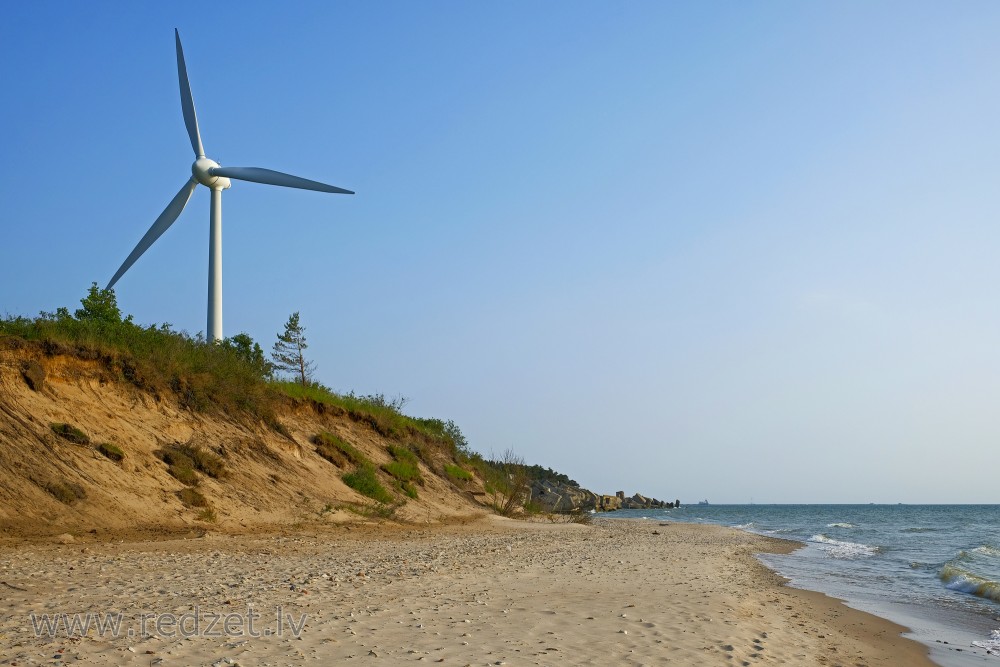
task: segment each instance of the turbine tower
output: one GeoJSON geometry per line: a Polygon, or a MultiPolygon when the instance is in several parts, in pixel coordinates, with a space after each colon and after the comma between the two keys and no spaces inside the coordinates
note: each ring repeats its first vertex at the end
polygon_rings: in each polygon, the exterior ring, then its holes
{"type": "Polygon", "coordinates": [[[256,167],[223,167],[206,156],[201,139],[179,34],[175,28],[176,55],[183,117],[196,159],[191,168],[192,175],[170,202],[123,263],[108,284],[109,290],[139,258],[174,222],[184,209],[199,183],[211,190],[207,336],[213,343],[222,339],[222,220],[221,197],[223,190],[230,188],[232,179],[329,193],[354,194],[352,191],[280,172],[256,167]]]}

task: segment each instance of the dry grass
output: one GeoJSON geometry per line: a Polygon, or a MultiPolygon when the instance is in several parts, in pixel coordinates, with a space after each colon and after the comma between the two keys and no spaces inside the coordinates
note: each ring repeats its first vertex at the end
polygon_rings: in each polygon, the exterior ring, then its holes
{"type": "Polygon", "coordinates": [[[194,507],[206,508],[210,505],[204,495],[192,488],[188,487],[177,492],[177,496],[185,506],[194,507]]]}
{"type": "Polygon", "coordinates": [[[62,481],[54,481],[50,482],[45,486],[45,490],[51,494],[58,500],[66,504],[72,504],[77,501],[86,498],[86,491],[82,486],[76,483],[64,480],[62,481]]]}

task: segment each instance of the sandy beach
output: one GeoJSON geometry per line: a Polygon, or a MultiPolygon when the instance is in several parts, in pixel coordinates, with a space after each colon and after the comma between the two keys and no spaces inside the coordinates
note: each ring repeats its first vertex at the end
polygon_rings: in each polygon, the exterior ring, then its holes
{"type": "Polygon", "coordinates": [[[0,553],[0,664],[191,665],[403,664],[412,662],[451,665],[844,665],[931,665],[923,646],[899,636],[905,629],[816,593],[792,589],[755,559],[754,553],[789,551],[795,544],[715,526],[599,519],[590,525],[516,522],[486,516],[470,523],[433,527],[353,526],[314,534],[205,537],[139,542],[6,543],[0,553]],[[66,623],[92,623],[85,635],[78,625],[67,633],[66,623]],[[110,620],[118,629],[94,627],[110,620]]]}

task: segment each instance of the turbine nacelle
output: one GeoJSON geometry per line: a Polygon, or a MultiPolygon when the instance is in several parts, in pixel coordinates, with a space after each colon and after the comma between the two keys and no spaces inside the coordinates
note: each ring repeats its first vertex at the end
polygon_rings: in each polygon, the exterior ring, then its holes
{"type": "Polygon", "coordinates": [[[198,182],[212,189],[227,189],[231,187],[231,182],[229,178],[222,176],[217,176],[213,175],[212,171],[220,166],[218,163],[205,157],[199,157],[192,165],[192,175],[198,182]]]}
{"type": "Polygon", "coordinates": [[[355,194],[349,190],[276,171],[257,167],[223,167],[205,156],[179,35],[175,29],[175,41],[182,112],[189,139],[196,159],[191,168],[192,177],[185,183],[135,247],[109,282],[108,289],[112,288],[121,277],[156,240],[171,226],[181,213],[199,184],[211,189],[208,312],[206,335],[210,341],[222,341],[222,303],[221,192],[231,186],[231,179],[285,187],[329,193],[355,194]]]}

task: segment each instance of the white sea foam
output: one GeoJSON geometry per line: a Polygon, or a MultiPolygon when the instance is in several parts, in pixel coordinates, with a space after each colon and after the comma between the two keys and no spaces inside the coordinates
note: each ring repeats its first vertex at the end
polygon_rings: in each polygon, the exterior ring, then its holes
{"type": "Polygon", "coordinates": [[[844,522],[839,522],[835,523],[827,524],[827,528],[852,528],[856,527],[852,524],[844,522]]]}
{"type": "Polygon", "coordinates": [[[939,575],[940,579],[944,582],[946,588],[970,594],[987,599],[1000,602],[1000,582],[990,580],[974,574],[951,563],[944,565],[939,575]]]}
{"type": "Polygon", "coordinates": [[[748,523],[737,525],[734,526],[734,528],[742,530],[749,530],[753,528],[754,528],[755,524],[754,522],[748,522],[748,523]]]}
{"type": "Polygon", "coordinates": [[[1000,655],[1000,630],[994,630],[991,634],[990,640],[984,641],[976,641],[972,642],[972,645],[977,647],[986,649],[987,652],[1000,655]]]}
{"type": "Polygon", "coordinates": [[[832,558],[847,559],[867,558],[876,555],[879,551],[879,547],[857,543],[834,540],[822,534],[812,535],[809,541],[815,543],[820,544],[822,549],[832,558]]]}
{"type": "Polygon", "coordinates": [[[982,555],[985,555],[991,557],[996,557],[1000,558],[1000,549],[992,546],[986,545],[974,548],[972,551],[982,555]]]}

